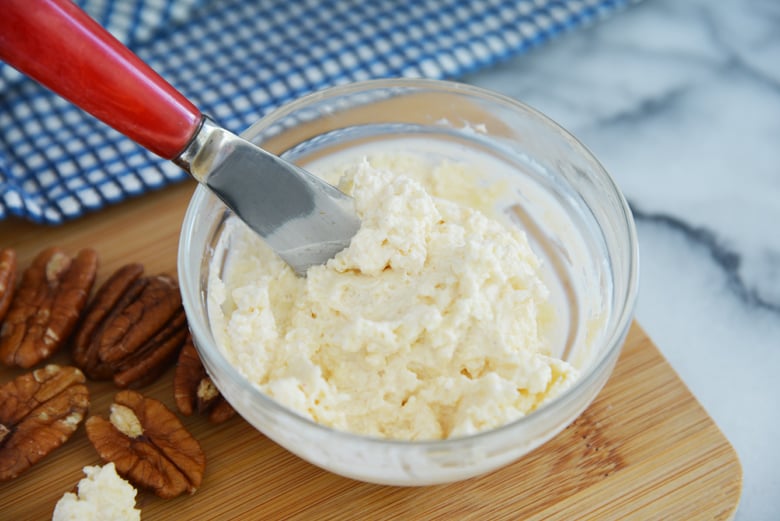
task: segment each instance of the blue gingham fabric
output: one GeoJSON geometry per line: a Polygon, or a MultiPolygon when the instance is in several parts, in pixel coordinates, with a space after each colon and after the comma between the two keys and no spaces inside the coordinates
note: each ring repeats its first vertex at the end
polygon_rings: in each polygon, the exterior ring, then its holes
{"type": "MultiPolygon", "coordinates": [[[[454,79],[532,48],[564,32],[606,16],[632,0],[264,0],[76,0],[78,4],[198,106],[229,130],[239,133],[274,108],[304,94],[328,86],[365,79],[402,76],[454,79]]],[[[0,62],[0,220],[11,214],[37,222],[55,224],[186,178],[187,174],[143,149],[8,66],[0,62]]]]}

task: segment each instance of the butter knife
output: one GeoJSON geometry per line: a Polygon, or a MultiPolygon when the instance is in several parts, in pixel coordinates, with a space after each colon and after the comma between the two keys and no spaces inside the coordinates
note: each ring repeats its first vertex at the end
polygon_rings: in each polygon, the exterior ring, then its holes
{"type": "Polygon", "coordinates": [[[360,225],[351,197],[303,169],[226,130],[207,117],[191,102],[70,0],[4,0],[0,24],[0,59],[32,78],[162,158],[172,161],[214,192],[232,211],[267,242],[300,276],[311,266],[324,263],[348,245],[360,225]]]}

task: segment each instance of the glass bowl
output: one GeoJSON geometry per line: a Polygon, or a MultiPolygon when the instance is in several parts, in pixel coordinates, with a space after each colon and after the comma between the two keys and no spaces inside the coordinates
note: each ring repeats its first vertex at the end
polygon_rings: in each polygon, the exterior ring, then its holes
{"type": "Polygon", "coordinates": [[[464,84],[414,79],[370,81],[341,86],[306,96],[279,109],[249,128],[242,136],[272,152],[304,165],[375,143],[401,139],[412,148],[444,143],[443,153],[500,166],[491,173],[507,186],[493,209],[511,224],[522,227],[546,267],[545,276],[560,318],[553,341],[553,353],[580,368],[581,376],[569,389],[527,416],[492,430],[461,437],[431,441],[401,441],[376,438],[335,430],[302,417],[265,395],[230,364],[211,334],[208,311],[209,270],[222,270],[230,249],[221,237],[233,215],[202,185],[195,190],[183,223],[178,254],[178,269],[183,300],[195,344],[206,368],[219,390],[243,418],[272,440],[313,465],[353,479],[389,485],[427,485],[456,481],[486,473],[515,461],[559,433],[593,401],[611,373],[632,320],[638,285],[638,247],[633,219],[625,199],[607,172],[583,145],[544,115],[513,99],[464,84]]]}

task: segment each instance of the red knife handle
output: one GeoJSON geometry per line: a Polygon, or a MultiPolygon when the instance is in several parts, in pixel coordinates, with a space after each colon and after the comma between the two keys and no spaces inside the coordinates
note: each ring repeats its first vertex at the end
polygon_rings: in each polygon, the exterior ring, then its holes
{"type": "Polygon", "coordinates": [[[70,0],[1,0],[0,5],[0,59],[29,76],[149,150],[166,159],[174,159],[184,149],[199,127],[202,115],[194,105],[70,0]]]}

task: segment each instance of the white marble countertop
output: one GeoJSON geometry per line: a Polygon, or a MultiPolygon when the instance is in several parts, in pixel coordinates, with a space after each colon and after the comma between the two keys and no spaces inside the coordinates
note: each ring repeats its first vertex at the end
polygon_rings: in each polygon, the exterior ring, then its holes
{"type": "Polygon", "coordinates": [[[589,147],[621,186],[634,211],[640,242],[640,293],[636,318],[737,450],[745,475],[737,520],[780,520],[780,293],[780,2],[773,0],[647,0],[586,29],[574,32],[509,62],[468,77],[467,81],[517,98],[551,116],[589,147]]]}

